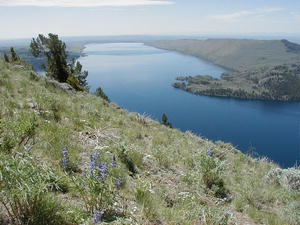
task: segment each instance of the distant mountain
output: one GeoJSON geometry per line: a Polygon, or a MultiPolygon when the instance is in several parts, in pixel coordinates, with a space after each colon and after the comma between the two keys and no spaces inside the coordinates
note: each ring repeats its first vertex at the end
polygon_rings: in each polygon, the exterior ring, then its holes
{"type": "Polygon", "coordinates": [[[236,72],[230,72],[222,75],[221,79],[215,79],[208,75],[204,75],[181,77],[177,78],[178,81],[173,84],[173,86],[195,94],[224,97],[230,97],[244,99],[276,100],[287,101],[300,101],[300,45],[291,42],[287,40],[263,40],[241,39],[208,39],[206,40],[173,40],[152,42],[146,44],[159,48],[176,51],[210,61],[221,66],[234,70],[236,72]]]}
{"type": "Polygon", "coordinates": [[[237,71],[241,71],[247,69],[278,65],[285,63],[291,63],[300,61],[300,45],[284,40],[265,40],[243,39],[214,39],[200,40],[182,39],[180,40],[167,40],[152,42],[148,42],[147,45],[163,49],[172,50],[176,51],[210,61],[218,65],[237,71]]]}

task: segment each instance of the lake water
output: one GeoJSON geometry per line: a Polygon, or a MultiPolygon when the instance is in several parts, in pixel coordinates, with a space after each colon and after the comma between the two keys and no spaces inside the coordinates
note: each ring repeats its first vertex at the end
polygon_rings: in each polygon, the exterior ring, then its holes
{"type": "Polygon", "coordinates": [[[177,76],[188,75],[208,74],[218,77],[226,70],[210,63],[195,58],[170,51],[161,50],[138,43],[112,43],[108,44],[91,44],[86,46],[85,52],[87,56],[79,59],[85,69],[89,71],[88,81],[92,91],[101,86],[112,101],[132,112],[145,113],[158,121],[165,112],[173,126],[184,131],[189,130],[201,136],[214,140],[221,140],[225,142],[230,142],[235,146],[245,152],[254,147],[256,152],[262,156],[266,156],[284,167],[293,166],[300,160],[300,103],[289,103],[266,101],[249,101],[214,97],[198,96],[176,89],[171,86],[177,76]]]}

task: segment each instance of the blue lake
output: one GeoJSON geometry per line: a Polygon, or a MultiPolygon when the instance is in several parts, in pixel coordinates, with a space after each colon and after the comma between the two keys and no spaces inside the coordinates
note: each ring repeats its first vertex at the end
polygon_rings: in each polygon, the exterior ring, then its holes
{"type": "Polygon", "coordinates": [[[230,142],[235,146],[245,152],[254,147],[256,152],[261,156],[266,156],[284,167],[294,166],[300,159],[300,103],[289,103],[266,101],[248,101],[214,97],[198,96],[176,89],[171,86],[177,76],[207,74],[218,77],[227,70],[199,59],[174,52],[162,50],[146,46],[140,43],[112,43],[108,44],[88,44],[84,52],[86,56],[79,59],[85,69],[89,71],[88,81],[92,92],[98,87],[102,87],[111,100],[130,111],[145,113],[158,121],[165,112],[173,126],[184,131],[189,130],[198,135],[214,140],[221,140],[225,142],[230,142]]]}

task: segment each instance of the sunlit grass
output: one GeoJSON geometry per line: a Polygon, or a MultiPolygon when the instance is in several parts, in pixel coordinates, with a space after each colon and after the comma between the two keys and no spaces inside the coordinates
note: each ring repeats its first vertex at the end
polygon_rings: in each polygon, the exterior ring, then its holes
{"type": "MultiPolygon", "coordinates": [[[[101,206],[104,213],[102,221],[113,224],[259,224],[298,224],[300,191],[290,190],[279,184],[266,183],[266,175],[277,166],[264,159],[254,159],[241,153],[229,144],[221,142],[214,143],[187,132],[183,133],[178,130],[169,128],[144,116],[129,112],[96,96],[85,93],[67,93],[46,84],[45,77],[34,75],[32,71],[0,61],[0,141],[1,157],[13,164],[1,168],[0,174],[9,169],[15,174],[10,179],[13,188],[17,188],[14,183],[17,179],[16,167],[13,162],[17,154],[20,160],[28,160],[32,158],[33,162],[28,169],[19,168],[19,172],[36,174],[40,177],[48,174],[40,167],[50,169],[56,178],[49,180],[42,178],[37,182],[31,183],[30,176],[24,177],[24,188],[28,181],[34,188],[41,183],[47,186],[59,185],[56,190],[49,188],[42,193],[40,203],[49,217],[53,213],[58,216],[53,224],[93,224],[94,209],[101,206]],[[108,198],[101,198],[102,204],[99,204],[96,193],[101,189],[101,185],[96,182],[88,186],[89,178],[85,177],[89,172],[91,155],[96,152],[100,153],[100,161],[108,164],[114,155],[118,165],[117,171],[111,173],[109,183],[104,188],[108,198]],[[72,166],[70,171],[65,171],[62,165],[62,149],[68,147],[69,160],[72,166]],[[117,178],[122,181],[122,186],[117,189],[112,181],[117,178]]],[[[6,184],[0,176],[0,190],[7,197],[12,193],[6,188],[6,184]]],[[[13,219],[1,205],[1,218],[13,219]]],[[[33,194],[25,190],[21,194],[33,194]]],[[[38,222],[30,224],[44,224],[38,222]]]]}

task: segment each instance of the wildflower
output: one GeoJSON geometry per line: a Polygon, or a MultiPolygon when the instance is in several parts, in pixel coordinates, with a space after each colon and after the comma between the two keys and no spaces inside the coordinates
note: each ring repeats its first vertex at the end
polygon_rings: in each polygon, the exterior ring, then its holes
{"type": "Polygon", "coordinates": [[[207,156],[213,157],[214,156],[214,152],[213,151],[209,151],[207,154],[209,155],[207,156]]]}
{"type": "Polygon", "coordinates": [[[103,215],[104,213],[102,211],[98,210],[97,209],[94,215],[94,224],[96,224],[102,220],[103,219],[103,215]]]}
{"type": "Polygon", "coordinates": [[[108,172],[107,164],[105,163],[100,163],[98,169],[99,167],[99,176],[101,180],[105,180],[107,176],[108,172]]]}
{"type": "Polygon", "coordinates": [[[69,155],[68,148],[66,147],[64,147],[62,151],[62,165],[64,169],[64,170],[68,170],[69,166],[69,155]]]}
{"type": "Polygon", "coordinates": [[[113,158],[111,162],[111,166],[114,167],[118,166],[117,165],[116,157],[114,155],[113,158]]]}
{"type": "Polygon", "coordinates": [[[99,158],[100,154],[97,152],[91,155],[90,164],[90,175],[93,176],[94,176],[94,171],[96,170],[97,166],[97,161],[99,158]]]}
{"type": "Polygon", "coordinates": [[[115,186],[119,189],[122,185],[122,181],[118,179],[117,181],[116,179],[115,186]]]}

